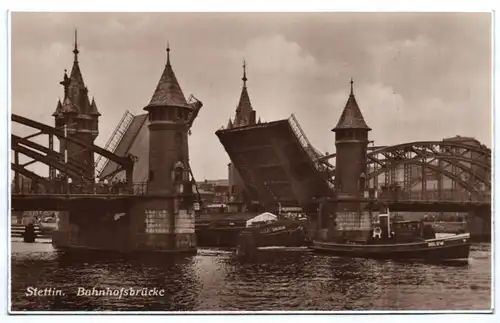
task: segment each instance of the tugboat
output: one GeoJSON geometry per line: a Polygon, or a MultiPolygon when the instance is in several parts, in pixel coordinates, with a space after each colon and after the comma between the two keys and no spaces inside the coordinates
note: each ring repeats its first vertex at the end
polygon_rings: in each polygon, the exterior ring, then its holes
{"type": "Polygon", "coordinates": [[[391,221],[390,213],[388,209],[386,214],[379,214],[378,219],[373,226],[371,238],[366,241],[354,241],[342,239],[331,241],[325,241],[313,240],[312,244],[310,248],[317,252],[327,253],[338,256],[343,256],[357,258],[409,259],[414,259],[434,261],[465,259],[469,258],[470,244],[470,233],[461,233],[441,238],[437,238],[431,225],[426,224],[422,221],[391,221]]]}
{"type": "Polygon", "coordinates": [[[303,223],[299,220],[292,220],[266,212],[255,217],[247,221],[246,228],[242,230],[239,236],[237,250],[237,254],[241,256],[247,256],[254,253],[258,248],[269,247],[297,247],[304,246],[307,240],[303,223]]]}

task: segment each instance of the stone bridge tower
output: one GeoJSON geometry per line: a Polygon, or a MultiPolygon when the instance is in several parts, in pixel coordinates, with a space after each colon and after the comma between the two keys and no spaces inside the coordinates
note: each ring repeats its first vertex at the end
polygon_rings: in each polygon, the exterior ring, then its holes
{"type": "MultiPolygon", "coordinates": [[[[160,80],[150,102],[144,109],[148,112],[149,127],[149,161],[148,192],[152,194],[173,194],[177,192],[176,184],[181,181],[188,180],[189,171],[188,167],[189,163],[188,134],[189,129],[187,125],[193,109],[187,102],[175,76],[170,61],[170,48],[167,48],[167,62],[160,80]]],[[[184,188],[190,191],[190,186],[184,188]]]]}
{"type": "MultiPolygon", "coordinates": [[[[351,78],[350,87],[350,94],[336,127],[331,131],[335,132],[336,156],[335,185],[337,197],[358,197],[363,196],[366,186],[366,180],[367,168],[366,164],[368,141],[368,133],[371,129],[367,125],[356,101],[353,91],[353,82],[351,78]]],[[[321,223],[325,224],[328,223],[328,235],[333,236],[340,235],[354,239],[366,239],[370,233],[371,227],[371,216],[369,211],[365,211],[360,203],[356,201],[350,202],[343,201],[336,204],[334,208],[334,219],[321,218],[321,223]]]]}
{"type": "MultiPolygon", "coordinates": [[[[74,57],[73,66],[69,76],[65,71],[63,79],[60,83],[64,88],[64,96],[63,101],[59,100],[55,111],[52,115],[55,119],[55,127],[62,130],[66,127],[67,137],[77,137],[93,144],[99,133],[98,124],[98,120],[101,115],[97,108],[94,98],[90,102],[88,94],[88,89],[84,83],[78,60],[78,51],[77,33],[75,30],[74,57]]],[[[82,149],[82,147],[73,143],[60,140],[60,152],[67,155],[67,160],[73,160],[82,163],[85,167],[85,177],[90,181],[95,175],[94,152],[82,149]]],[[[72,180],[76,182],[83,180],[82,178],[73,178],[72,180]]],[[[55,175],[51,173],[51,178],[55,175]]]]}
{"type": "Polygon", "coordinates": [[[351,78],[351,82],[350,94],[344,109],[336,126],[332,131],[335,132],[336,158],[335,183],[338,193],[353,196],[357,195],[365,188],[367,148],[369,143],[368,138],[368,133],[371,129],[367,125],[356,101],[353,91],[353,81],[351,78]]]}
{"type": "Polygon", "coordinates": [[[192,105],[187,102],[175,76],[170,60],[170,49],[168,46],[166,65],[149,104],[144,108],[148,113],[149,127],[149,168],[147,193],[149,197],[134,207],[132,211],[132,220],[141,232],[133,239],[134,249],[149,249],[171,251],[196,251],[196,238],[194,229],[193,192],[191,173],[189,162],[188,135],[191,122],[196,115],[196,104],[201,105],[201,101],[192,105]]]}

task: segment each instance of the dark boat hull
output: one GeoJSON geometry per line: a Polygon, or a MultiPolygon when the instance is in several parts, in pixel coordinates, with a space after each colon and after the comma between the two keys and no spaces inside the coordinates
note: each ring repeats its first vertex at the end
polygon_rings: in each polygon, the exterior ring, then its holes
{"type": "Polygon", "coordinates": [[[304,227],[300,223],[293,221],[282,221],[273,224],[250,228],[247,228],[241,232],[238,238],[237,253],[240,257],[249,257],[255,254],[258,248],[271,247],[298,247],[306,245],[306,237],[304,227]]]}
{"type": "Polygon", "coordinates": [[[431,239],[420,242],[410,243],[388,244],[343,244],[321,241],[314,241],[310,248],[317,252],[326,253],[337,256],[357,258],[397,259],[418,259],[434,261],[458,259],[466,259],[469,257],[470,245],[470,234],[461,234],[455,236],[439,239],[431,239]]]}
{"type": "Polygon", "coordinates": [[[289,223],[274,225],[253,230],[257,248],[262,247],[276,246],[291,247],[303,246],[305,242],[305,234],[303,229],[301,225],[297,223],[292,222],[289,223]]]}

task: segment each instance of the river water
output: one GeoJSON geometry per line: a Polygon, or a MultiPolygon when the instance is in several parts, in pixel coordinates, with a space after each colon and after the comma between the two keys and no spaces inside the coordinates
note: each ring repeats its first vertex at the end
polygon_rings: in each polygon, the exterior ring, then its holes
{"type": "Polygon", "coordinates": [[[289,249],[274,249],[261,251],[256,259],[251,262],[240,262],[232,250],[200,249],[196,255],[189,256],[145,255],[140,257],[100,252],[88,252],[68,253],[54,250],[49,242],[44,243],[26,244],[20,241],[13,241],[11,245],[12,311],[30,310],[43,311],[51,310],[138,311],[214,311],[246,310],[250,311],[313,310],[489,310],[491,306],[491,252],[489,244],[473,244],[469,261],[444,265],[436,265],[420,263],[340,258],[315,254],[303,248],[289,249]],[[34,288],[58,290],[59,296],[32,296],[34,288]],[[150,295],[110,295],[131,288],[140,294],[149,291],[150,295]],[[100,292],[108,295],[90,294],[100,292]]]}

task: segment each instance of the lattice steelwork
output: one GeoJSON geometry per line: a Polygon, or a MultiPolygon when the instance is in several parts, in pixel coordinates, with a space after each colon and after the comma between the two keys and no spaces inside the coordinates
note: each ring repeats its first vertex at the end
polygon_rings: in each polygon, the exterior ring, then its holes
{"type": "MultiPolygon", "coordinates": [[[[491,150],[475,141],[471,144],[455,140],[445,140],[441,141],[431,141],[406,143],[393,146],[369,147],[367,155],[367,167],[368,173],[367,180],[368,186],[379,191],[383,189],[398,189],[398,199],[415,200],[430,200],[463,201],[468,200],[490,202],[491,198],[491,150]]],[[[326,156],[318,158],[316,161],[329,165],[328,160],[334,161],[336,154],[331,154],[326,156]]]]}
{"type": "Polygon", "coordinates": [[[368,153],[368,162],[372,171],[366,176],[374,182],[379,182],[380,176],[384,176],[385,186],[399,186],[402,190],[402,195],[408,199],[419,200],[434,199],[457,200],[464,200],[468,199],[480,201],[490,199],[491,181],[491,151],[485,147],[450,141],[442,141],[440,142],[416,142],[381,148],[368,153]]]}
{"type": "Polygon", "coordinates": [[[119,165],[119,170],[126,170],[130,183],[132,182],[131,177],[133,171],[134,161],[133,156],[122,157],[100,147],[75,137],[70,137],[66,135],[62,129],[55,128],[12,113],[11,120],[15,122],[31,128],[38,131],[28,136],[22,137],[11,134],[12,146],[14,153],[14,162],[10,165],[15,174],[14,183],[14,192],[20,192],[19,181],[19,173],[45,187],[49,190],[53,189],[55,179],[54,174],[56,169],[67,177],[83,183],[94,183],[94,173],[88,171],[88,167],[71,155],[67,156],[68,162],[64,162],[64,154],[55,150],[53,146],[53,137],[57,137],[71,143],[80,146],[82,151],[91,151],[96,154],[101,155],[119,165]],[[49,167],[49,177],[45,178],[27,169],[27,166],[36,162],[41,162],[49,167]],[[29,139],[41,135],[48,135],[49,139],[48,148],[29,139]],[[19,154],[26,156],[33,159],[25,164],[19,164],[19,154]]]}
{"type": "MultiPolygon", "coordinates": [[[[135,116],[127,110],[124,114],[122,118],[108,140],[104,148],[105,149],[114,153],[116,152],[116,149],[121,140],[132,122],[135,116]]],[[[95,163],[95,171],[98,178],[101,174],[101,172],[106,166],[110,159],[106,159],[103,155],[99,155],[95,163]]]]}

